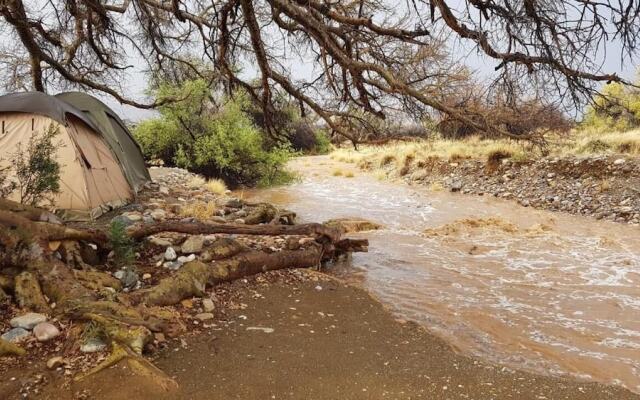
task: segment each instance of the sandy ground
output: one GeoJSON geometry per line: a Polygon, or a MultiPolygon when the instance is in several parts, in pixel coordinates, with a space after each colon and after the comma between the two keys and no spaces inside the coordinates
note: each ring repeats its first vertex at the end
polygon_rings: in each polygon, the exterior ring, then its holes
{"type": "Polygon", "coordinates": [[[73,383],[60,372],[46,370],[42,364],[21,365],[0,374],[0,399],[25,399],[20,392],[26,386],[32,386],[27,398],[52,399],[364,399],[635,399],[640,397],[620,388],[534,375],[494,366],[457,354],[441,340],[414,324],[398,321],[364,291],[332,279],[320,277],[315,272],[305,272],[306,279],[266,281],[260,278],[231,285],[235,309],[225,310],[224,317],[203,332],[172,341],[167,348],[158,353],[155,364],[174,378],[179,385],[178,389],[166,392],[153,379],[133,373],[122,363],[80,383],[73,383]]]}

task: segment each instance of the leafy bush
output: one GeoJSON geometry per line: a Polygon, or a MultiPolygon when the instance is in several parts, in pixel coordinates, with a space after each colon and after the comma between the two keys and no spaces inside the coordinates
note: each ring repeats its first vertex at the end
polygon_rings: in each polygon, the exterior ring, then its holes
{"type": "Polygon", "coordinates": [[[597,131],[613,130],[616,131],[625,131],[640,127],[640,91],[635,88],[629,88],[619,83],[611,83],[603,87],[602,93],[595,98],[593,104],[587,107],[584,119],[581,125],[584,128],[597,131]]]}
{"type": "Polygon", "coordinates": [[[59,133],[57,125],[51,124],[41,135],[35,134],[29,139],[26,150],[19,144],[17,150],[10,158],[11,167],[0,172],[2,176],[0,184],[3,196],[16,192],[20,203],[31,205],[38,205],[45,201],[52,201],[51,196],[59,192],[60,188],[60,172],[61,166],[56,159],[56,154],[60,144],[53,141],[59,133]],[[10,170],[14,171],[16,180],[7,184],[4,182],[10,170]]]}
{"type": "Polygon", "coordinates": [[[274,145],[267,142],[246,111],[251,106],[244,92],[237,92],[223,102],[222,106],[216,109],[209,101],[210,94],[205,82],[197,80],[188,82],[179,87],[163,86],[157,90],[156,96],[160,99],[168,97],[186,99],[160,108],[161,118],[142,123],[135,129],[134,134],[142,147],[146,157],[162,159],[166,165],[178,166],[208,177],[218,177],[233,185],[268,185],[282,182],[291,178],[284,170],[284,164],[293,156],[293,151],[285,145],[274,145]]]}
{"type": "Polygon", "coordinates": [[[109,231],[109,239],[113,254],[113,262],[118,267],[127,266],[133,263],[135,259],[134,246],[133,240],[127,235],[125,223],[119,220],[112,220],[109,231]]]}

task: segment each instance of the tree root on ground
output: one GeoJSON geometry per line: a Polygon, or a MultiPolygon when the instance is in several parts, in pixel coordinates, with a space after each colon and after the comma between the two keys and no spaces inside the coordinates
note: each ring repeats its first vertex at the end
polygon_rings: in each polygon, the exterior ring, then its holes
{"type": "MultiPolygon", "coordinates": [[[[177,386],[175,382],[141,356],[145,347],[151,340],[155,331],[173,338],[186,330],[178,312],[168,307],[192,297],[202,297],[210,286],[267,271],[289,268],[302,268],[318,266],[324,261],[352,251],[366,251],[368,242],[361,239],[341,239],[341,230],[320,224],[284,225],[248,225],[169,221],[130,228],[128,235],[133,239],[139,241],[150,235],[163,232],[199,234],[287,235],[312,237],[304,244],[300,241],[294,249],[269,252],[249,250],[234,239],[220,238],[205,250],[209,256],[185,264],[174,274],[164,278],[154,286],[123,294],[121,282],[108,273],[96,270],[89,266],[84,258],[81,245],[95,244],[101,252],[109,248],[106,233],[93,230],[72,229],[50,221],[49,217],[35,209],[23,209],[5,201],[0,203],[0,300],[12,295],[21,308],[54,315],[58,318],[97,324],[111,343],[112,354],[92,370],[78,376],[75,380],[81,380],[123,360],[127,361],[132,370],[156,380],[158,384],[167,389],[177,386]]],[[[13,344],[0,339],[0,355],[22,355],[24,350],[13,344]]],[[[263,206],[256,218],[272,220],[279,217],[272,206],[263,206]]]]}

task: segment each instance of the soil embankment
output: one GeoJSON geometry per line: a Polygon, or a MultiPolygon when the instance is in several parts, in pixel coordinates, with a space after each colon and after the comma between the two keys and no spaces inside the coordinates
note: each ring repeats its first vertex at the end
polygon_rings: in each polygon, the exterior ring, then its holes
{"type": "MultiPolygon", "coordinates": [[[[640,224],[640,160],[633,158],[606,156],[591,156],[587,157],[546,158],[517,162],[508,159],[489,162],[478,160],[465,160],[450,162],[436,158],[413,162],[400,166],[389,164],[382,168],[390,175],[402,177],[407,182],[432,186],[441,185],[448,190],[475,195],[488,195],[517,201],[520,205],[555,211],[560,211],[623,223],[640,224]]],[[[361,164],[367,169],[374,167],[365,161],[361,164]]]]}

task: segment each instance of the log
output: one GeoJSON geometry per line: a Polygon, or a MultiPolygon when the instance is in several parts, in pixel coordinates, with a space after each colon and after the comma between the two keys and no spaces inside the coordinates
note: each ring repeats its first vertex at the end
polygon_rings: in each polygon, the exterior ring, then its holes
{"type": "Polygon", "coordinates": [[[186,298],[203,296],[207,286],[237,279],[267,271],[290,268],[304,268],[319,265],[323,255],[323,247],[317,244],[300,250],[285,250],[273,253],[268,253],[257,251],[250,251],[222,261],[214,262],[209,266],[199,261],[194,261],[186,264],[173,276],[165,278],[154,287],[137,291],[131,294],[129,298],[133,304],[141,304],[164,306],[176,304],[186,298]]]}
{"type": "Polygon", "coordinates": [[[62,224],[62,221],[54,214],[46,210],[39,208],[15,202],[4,198],[0,198],[0,210],[8,211],[19,215],[34,222],[47,222],[55,224],[62,224]]]}
{"type": "Polygon", "coordinates": [[[341,234],[338,229],[317,223],[294,225],[260,225],[226,224],[195,222],[165,221],[128,230],[128,235],[135,240],[140,240],[145,237],[162,232],[173,232],[189,234],[221,234],[262,235],[269,236],[292,235],[315,236],[329,241],[334,242],[340,239],[341,234]]]}
{"type": "Polygon", "coordinates": [[[35,275],[28,271],[24,271],[15,277],[15,297],[19,306],[40,313],[49,313],[50,309],[43,294],[39,283],[35,275]]]}

